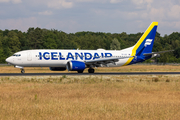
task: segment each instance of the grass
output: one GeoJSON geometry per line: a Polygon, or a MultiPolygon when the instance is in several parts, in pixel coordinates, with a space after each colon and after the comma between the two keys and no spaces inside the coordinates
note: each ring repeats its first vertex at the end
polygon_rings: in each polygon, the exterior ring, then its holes
{"type": "MultiPolygon", "coordinates": [[[[131,66],[115,67],[104,67],[96,69],[95,68],[95,72],[180,72],[180,67],[179,65],[175,66],[171,65],[129,65],[131,66]]],[[[42,67],[44,68],[38,67],[25,67],[25,72],[28,73],[48,73],[52,72],[55,73],[64,72],[68,72],[67,70],[65,71],[50,71],[48,67],[42,67]]],[[[0,66],[0,73],[20,73],[20,69],[16,68],[15,68],[12,66],[0,66]]],[[[88,73],[87,72],[87,70],[86,68],[84,72],[88,73]]],[[[75,73],[77,73],[76,71],[75,73]]]]}
{"type": "Polygon", "coordinates": [[[180,118],[180,81],[180,75],[160,75],[156,76],[152,75],[140,76],[95,76],[92,75],[88,76],[66,76],[24,77],[0,77],[0,119],[4,120],[7,119],[106,119],[135,119],[148,119],[152,120],[159,119],[169,119],[176,120],[180,118]]]}

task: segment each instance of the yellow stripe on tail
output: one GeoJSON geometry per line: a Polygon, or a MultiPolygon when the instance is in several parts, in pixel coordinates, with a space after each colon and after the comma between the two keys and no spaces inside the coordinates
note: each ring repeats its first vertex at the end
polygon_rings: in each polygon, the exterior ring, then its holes
{"type": "MultiPolygon", "coordinates": [[[[151,24],[146,31],[139,40],[134,47],[132,51],[132,52],[131,56],[135,56],[136,55],[136,51],[141,44],[144,40],[145,38],[146,40],[146,38],[151,31],[154,27],[154,26],[158,26],[158,22],[152,22],[151,24]]],[[[129,58],[127,62],[122,66],[124,66],[128,65],[133,59],[134,57],[130,58],[129,58]]]]}

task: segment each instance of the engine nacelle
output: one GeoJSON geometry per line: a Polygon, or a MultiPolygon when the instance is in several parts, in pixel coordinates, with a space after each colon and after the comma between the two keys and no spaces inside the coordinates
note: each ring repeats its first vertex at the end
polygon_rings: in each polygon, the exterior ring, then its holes
{"type": "Polygon", "coordinates": [[[70,61],[67,63],[67,67],[68,71],[83,71],[84,70],[86,66],[84,62],[76,61],[70,61]]]}
{"type": "Polygon", "coordinates": [[[65,71],[66,69],[66,67],[50,67],[48,68],[52,71],[65,71]]]}

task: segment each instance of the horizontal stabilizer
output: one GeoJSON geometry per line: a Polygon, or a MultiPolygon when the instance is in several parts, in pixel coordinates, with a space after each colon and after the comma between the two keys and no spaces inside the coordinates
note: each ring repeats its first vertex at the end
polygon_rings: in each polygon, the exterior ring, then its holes
{"type": "Polygon", "coordinates": [[[155,52],[149,53],[145,53],[142,55],[147,56],[157,54],[169,52],[175,51],[173,50],[167,50],[169,51],[165,51],[155,52]]]}

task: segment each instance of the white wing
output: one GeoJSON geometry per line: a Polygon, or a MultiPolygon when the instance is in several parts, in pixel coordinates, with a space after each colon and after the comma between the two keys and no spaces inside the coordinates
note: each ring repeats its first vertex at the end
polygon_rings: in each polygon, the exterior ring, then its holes
{"type": "Polygon", "coordinates": [[[105,65],[109,63],[114,63],[115,65],[117,61],[118,63],[119,59],[122,59],[134,57],[135,56],[128,56],[126,57],[113,57],[101,58],[93,60],[90,60],[84,61],[86,65],[98,65],[102,64],[105,65]]]}

